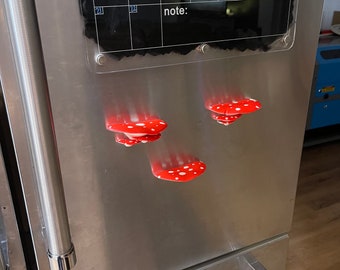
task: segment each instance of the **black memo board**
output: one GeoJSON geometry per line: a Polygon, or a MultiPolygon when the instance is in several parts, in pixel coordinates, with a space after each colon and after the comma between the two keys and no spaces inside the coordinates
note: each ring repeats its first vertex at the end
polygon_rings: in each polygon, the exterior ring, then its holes
{"type": "Polygon", "coordinates": [[[293,18],[294,0],[235,0],[231,1],[207,0],[95,0],[80,0],[81,9],[84,20],[86,37],[95,41],[100,47],[102,52],[107,53],[118,59],[127,56],[151,54],[156,55],[174,52],[181,54],[187,54],[201,44],[208,44],[212,47],[223,49],[235,49],[241,51],[248,49],[267,51],[275,40],[282,37],[288,30],[293,18]]]}

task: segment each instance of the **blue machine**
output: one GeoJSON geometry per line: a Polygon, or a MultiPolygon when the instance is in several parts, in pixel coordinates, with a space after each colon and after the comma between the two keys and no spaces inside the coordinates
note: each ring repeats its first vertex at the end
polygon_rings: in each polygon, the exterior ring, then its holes
{"type": "Polygon", "coordinates": [[[333,36],[320,39],[320,41],[316,57],[316,63],[310,100],[309,111],[306,130],[318,128],[340,124],[340,38],[333,36]]]}

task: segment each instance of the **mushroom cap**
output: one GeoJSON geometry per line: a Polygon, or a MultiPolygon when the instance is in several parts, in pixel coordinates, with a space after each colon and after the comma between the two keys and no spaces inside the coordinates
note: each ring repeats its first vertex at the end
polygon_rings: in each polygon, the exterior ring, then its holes
{"type": "Polygon", "coordinates": [[[126,147],[130,147],[136,144],[140,143],[144,143],[151,142],[155,141],[161,137],[161,135],[160,133],[155,135],[147,135],[136,137],[129,137],[122,133],[116,133],[115,136],[115,141],[118,143],[125,145],[126,147]]]}
{"type": "Polygon", "coordinates": [[[122,133],[116,133],[115,136],[115,140],[117,143],[125,145],[126,147],[130,147],[136,144],[140,143],[140,141],[132,139],[129,138],[122,133]]]}
{"type": "Polygon", "coordinates": [[[182,165],[173,167],[171,168],[166,168],[166,169],[162,167],[161,162],[156,162],[152,164],[151,165],[153,175],[159,179],[171,181],[176,182],[187,182],[192,180],[204,173],[206,169],[206,165],[201,161],[191,161],[193,162],[186,163],[182,165]]]}
{"type": "Polygon", "coordinates": [[[136,140],[136,141],[144,143],[151,142],[158,140],[161,136],[161,135],[159,132],[158,134],[152,135],[147,135],[135,137],[132,138],[136,140]]]}
{"type": "Polygon", "coordinates": [[[243,100],[239,100],[230,102],[213,104],[208,106],[208,109],[213,112],[220,114],[228,115],[243,114],[251,113],[261,109],[262,106],[260,102],[256,100],[252,99],[241,99],[243,100]]]}
{"type": "Polygon", "coordinates": [[[231,124],[241,117],[242,115],[243,114],[227,115],[219,114],[215,113],[211,113],[211,118],[215,120],[220,124],[222,124],[226,126],[231,124]]]}
{"type": "Polygon", "coordinates": [[[108,120],[106,123],[106,128],[111,131],[116,132],[122,133],[129,134],[132,136],[138,137],[146,135],[157,135],[167,127],[167,123],[164,121],[160,119],[156,118],[150,118],[150,119],[138,121],[132,121],[116,122],[108,120]]]}

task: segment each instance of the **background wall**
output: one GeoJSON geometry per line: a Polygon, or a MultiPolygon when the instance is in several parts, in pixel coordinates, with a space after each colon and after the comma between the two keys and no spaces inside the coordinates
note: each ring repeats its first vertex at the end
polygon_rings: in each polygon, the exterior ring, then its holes
{"type": "Polygon", "coordinates": [[[322,21],[321,30],[326,30],[330,29],[333,17],[333,12],[336,11],[340,11],[340,0],[324,0],[323,14],[322,21]]]}

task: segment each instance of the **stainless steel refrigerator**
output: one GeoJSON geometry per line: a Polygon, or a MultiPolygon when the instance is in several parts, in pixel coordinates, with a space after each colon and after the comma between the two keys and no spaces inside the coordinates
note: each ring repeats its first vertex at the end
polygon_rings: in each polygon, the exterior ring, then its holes
{"type": "Polygon", "coordinates": [[[29,0],[0,0],[0,74],[2,88],[1,133],[2,159],[0,163],[0,222],[1,250],[0,269],[59,269],[98,270],[239,269],[253,269],[284,270],[285,266],[303,138],[323,1],[319,0],[232,0],[228,1],[118,0],[29,0]]]}

